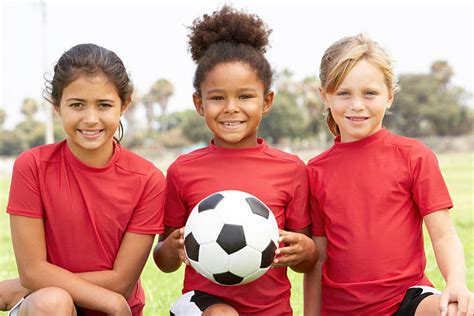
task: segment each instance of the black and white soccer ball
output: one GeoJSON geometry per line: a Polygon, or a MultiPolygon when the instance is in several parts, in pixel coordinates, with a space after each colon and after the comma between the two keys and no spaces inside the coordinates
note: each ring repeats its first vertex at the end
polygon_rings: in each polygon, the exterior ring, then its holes
{"type": "Polygon", "coordinates": [[[279,232],[276,220],[272,212],[264,203],[254,196],[245,192],[233,190],[217,192],[205,198],[194,207],[186,223],[184,231],[185,247],[185,253],[192,267],[200,274],[212,281],[222,285],[241,285],[255,280],[264,274],[271,267],[278,244],[279,232]]]}

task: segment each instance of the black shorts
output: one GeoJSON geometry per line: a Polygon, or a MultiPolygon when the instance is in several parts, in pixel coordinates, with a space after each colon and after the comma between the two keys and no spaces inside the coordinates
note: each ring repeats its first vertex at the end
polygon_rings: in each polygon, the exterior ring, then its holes
{"type": "Polygon", "coordinates": [[[439,290],[426,286],[416,286],[414,287],[410,287],[407,291],[401,303],[399,309],[392,316],[414,316],[417,308],[421,301],[427,297],[434,294],[440,294],[439,290]]]}
{"type": "Polygon", "coordinates": [[[183,316],[196,316],[201,315],[203,311],[207,308],[212,305],[219,304],[229,304],[222,299],[218,297],[212,295],[205,292],[194,290],[196,291],[191,291],[184,294],[171,306],[170,311],[170,315],[183,316]]]}

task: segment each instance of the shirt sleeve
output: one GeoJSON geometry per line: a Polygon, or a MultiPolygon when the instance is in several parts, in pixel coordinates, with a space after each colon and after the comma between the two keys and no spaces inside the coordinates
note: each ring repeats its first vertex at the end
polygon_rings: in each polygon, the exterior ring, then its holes
{"type": "Polygon", "coordinates": [[[162,173],[156,167],[152,166],[149,176],[136,207],[131,218],[127,228],[128,232],[143,234],[158,234],[164,232],[164,202],[166,194],[165,183],[165,179],[162,173]]]}
{"type": "Polygon", "coordinates": [[[313,170],[309,166],[308,168],[309,190],[309,201],[311,220],[311,231],[313,236],[325,236],[324,219],[324,215],[321,209],[317,196],[317,191],[319,186],[317,181],[317,177],[314,174],[313,170]]]}
{"type": "Polygon", "coordinates": [[[426,216],[430,213],[443,209],[448,209],[453,207],[453,204],[439,166],[438,161],[434,153],[427,147],[419,142],[418,146],[414,146],[411,151],[410,160],[410,166],[413,180],[412,189],[413,198],[419,209],[422,216],[426,216]]]}
{"type": "Polygon", "coordinates": [[[310,226],[310,218],[308,206],[308,180],[305,166],[302,161],[298,161],[294,175],[292,191],[292,198],[289,204],[287,205],[285,213],[285,228],[292,230],[301,229],[310,226]]]}
{"type": "Polygon", "coordinates": [[[168,168],[166,177],[167,187],[168,192],[166,197],[165,206],[165,225],[169,227],[179,228],[184,226],[186,222],[187,218],[187,212],[186,207],[181,195],[181,183],[179,178],[178,167],[177,163],[175,162],[168,168]]]}
{"type": "Polygon", "coordinates": [[[19,155],[14,164],[13,169],[7,209],[7,213],[14,215],[18,215],[36,218],[42,218],[44,215],[44,208],[40,190],[38,166],[33,152],[30,150],[19,155]]]}

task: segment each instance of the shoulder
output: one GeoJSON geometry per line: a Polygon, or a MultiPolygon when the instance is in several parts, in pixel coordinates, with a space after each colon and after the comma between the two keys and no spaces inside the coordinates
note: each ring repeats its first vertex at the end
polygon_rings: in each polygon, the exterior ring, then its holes
{"type": "Polygon", "coordinates": [[[66,140],[56,143],[38,146],[27,150],[23,152],[16,158],[15,163],[15,168],[34,165],[38,167],[40,163],[52,163],[60,161],[62,158],[62,150],[65,145],[66,147],[66,140]]]}
{"type": "Polygon", "coordinates": [[[308,167],[312,167],[315,166],[324,161],[331,156],[333,152],[334,146],[333,146],[317,155],[308,161],[307,165],[308,167]]]}
{"type": "Polygon", "coordinates": [[[304,163],[297,155],[290,153],[284,151],[277,148],[268,145],[264,152],[264,154],[273,159],[282,161],[283,162],[294,163],[298,165],[304,165],[304,163]]]}
{"type": "Polygon", "coordinates": [[[403,136],[390,132],[387,136],[386,140],[386,144],[393,147],[406,154],[407,156],[412,157],[431,155],[434,155],[433,151],[429,147],[419,140],[403,136]]]}
{"type": "Polygon", "coordinates": [[[150,175],[157,174],[162,175],[162,172],[150,161],[127,149],[123,147],[120,147],[121,152],[120,157],[117,161],[117,166],[124,171],[129,173],[133,173],[139,175],[150,175]]]}

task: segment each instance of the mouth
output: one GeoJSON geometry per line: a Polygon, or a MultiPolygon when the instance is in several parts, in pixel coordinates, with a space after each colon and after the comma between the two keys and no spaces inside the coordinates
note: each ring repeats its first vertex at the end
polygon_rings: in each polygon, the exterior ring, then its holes
{"type": "Polygon", "coordinates": [[[84,130],[86,129],[77,129],[77,130],[81,135],[82,136],[86,138],[95,138],[101,134],[104,130],[105,129],[84,130]]]}
{"type": "Polygon", "coordinates": [[[231,129],[240,127],[240,126],[246,122],[247,121],[243,121],[237,120],[239,121],[221,121],[218,123],[222,125],[226,128],[230,128],[231,129]]]}
{"type": "Polygon", "coordinates": [[[361,116],[346,116],[346,120],[347,119],[353,122],[362,122],[369,119],[369,117],[361,116]]]}

